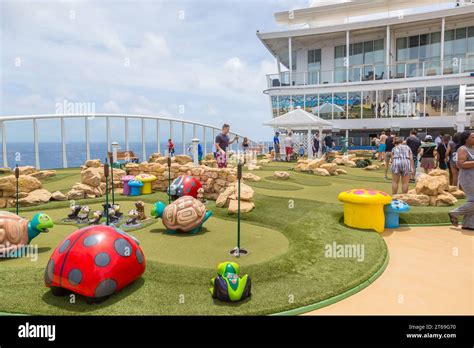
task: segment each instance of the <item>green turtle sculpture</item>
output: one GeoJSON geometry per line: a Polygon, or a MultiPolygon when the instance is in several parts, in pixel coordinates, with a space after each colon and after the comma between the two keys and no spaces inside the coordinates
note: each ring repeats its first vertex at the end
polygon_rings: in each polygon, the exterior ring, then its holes
{"type": "Polygon", "coordinates": [[[168,233],[175,233],[178,231],[194,234],[198,233],[201,229],[205,221],[212,215],[212,211],[206,211],[206,208],[204,204],[191,196],[183,196],[178,199],[167,206],[162,202],[157,202],[152,210],[151,215],[157,218],[161,217],[168,233]]]}
{"type": "Polygon", "coordinates": [[[54,226],[53,221],[47,214],[41,213],[37,213],[30,221],[15,214],[5,211],[0,211],[0,257],[18,257],[20,249],[21,249],[27,245],[36,237],[41,233],[45,233],[54,226]]]}

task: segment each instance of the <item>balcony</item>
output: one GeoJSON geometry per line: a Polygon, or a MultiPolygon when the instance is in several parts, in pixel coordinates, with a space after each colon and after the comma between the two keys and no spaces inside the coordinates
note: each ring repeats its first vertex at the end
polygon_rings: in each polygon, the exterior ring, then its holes
{"type": "Polygon", "coordinates": [[[403,62],[390,65],[368,65],[346,68],[338,68],[333,70],[306,72],[292,72],[290,81],[290,71],[274,74],[267,75],[268,88],[272,88],[296,86],[314,86],[332,84],[344,84],[357,83],[381,80],[387,80],[406,79],[418,77],[426,77],[450,75],[469,73],[474,73],[474,57],[454,59],[448,61],[436,60],[429,60],[421,62],[403,62]]]}

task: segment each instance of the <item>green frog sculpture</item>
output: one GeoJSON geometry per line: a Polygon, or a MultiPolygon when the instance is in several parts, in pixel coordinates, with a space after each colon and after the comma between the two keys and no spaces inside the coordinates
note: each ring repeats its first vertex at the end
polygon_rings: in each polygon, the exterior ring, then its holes
{"type": "Polygon", "coordinates": [[[251,279],[247,274],[241,277],[239,275],[240,269],[237,263],[233,262],[223,262],[218,265],[217,270],[218,275],[211,280],[211,285],[210,292],[213,298],[223,301],[230,302],[235,302],[243,300],[251,296],[251,279]]]}

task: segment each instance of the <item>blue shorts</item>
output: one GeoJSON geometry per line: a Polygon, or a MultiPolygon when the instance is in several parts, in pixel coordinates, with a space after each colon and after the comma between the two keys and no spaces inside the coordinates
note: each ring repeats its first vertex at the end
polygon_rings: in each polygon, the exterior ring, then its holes
{"type": "Polygon", "coordinates": [[[379,147],[378,151],[381,152],[385,152],[386,150],[386,144],[380,144],[379,147]]]}

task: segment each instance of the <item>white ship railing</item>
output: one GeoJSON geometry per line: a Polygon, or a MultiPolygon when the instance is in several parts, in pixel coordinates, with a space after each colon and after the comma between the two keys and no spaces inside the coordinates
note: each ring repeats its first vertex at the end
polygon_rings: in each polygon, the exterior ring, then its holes
{"type": "MultiPolygon", "coordinates": [[[[152,115],[118,114],[83,113],[81,114],[55,114],[33,115],[0,116],[0,133],[2,137],[2,147],[3,167],[8,168],[8,137],[6,123],[18,121],[31,121],[33,128],[33,135],[35,166],[38,170],[41,166],[39,146],[38,121],[48,119],[60,119],[60,125],[62,164],[63,168],[68,168],[65,122],[66,119],[75,118],[84,118],[84,141],[86,145],[86,156],[85,161],[91,159],[90,134],[90,122],[96,118],[105,118],[106,123],[105,140],[107,144],[107,151],[111,152],[111,143],[115,139],[111,139],[110,118],[116,119],[121,118],[125,119],[125,147],[127,152],[129,149],[129,119],[137,119],[141,120],[141,136],[142,158],[143,161],[147,160],[145,132],[145,119],[156,120],[157,145],[156,150],[161,153],[160,126],[165,123],[169,123],[170,136],[175,144],[181,142],[181,149],[176,149],[176,153],[186,154],[186,144],[191,142],[191,138],[186,140],[185,131],[185,125],[193,125],[193,134],[192,138],[197,138],[198,127],[202,127],[203,133],[203,139],[200,139],[203,147],[204,155],[210,152],[207,146],[207,134],[212,134],[212,140],[221,131],[221,127],[218,127],[207,124],[186,120],[170,118],[152,115]],[[181,125],[181,139],[176,139],[173,135],[173,129],[175,125],[181,125]]],[[[256,141],[249,138],[250,147],[260,152],[263,150],[262,146],[256,141]]],[[[231,132],[231,136],[236,135],[240,137],[240,144],[244,136],[238,133],[231,132]]],[[[230,146],[230,150],[233,150],[233,146],[239,146],[235,144],[230,146]]]]}

